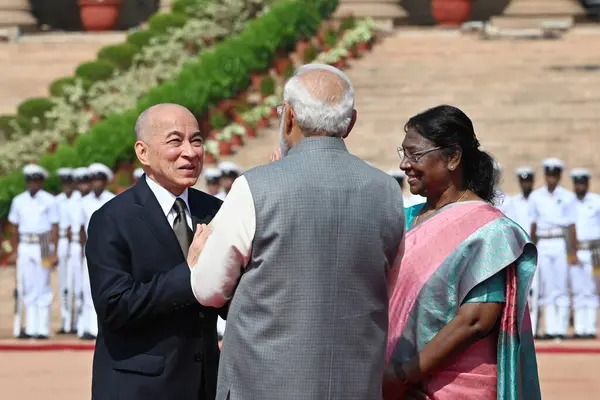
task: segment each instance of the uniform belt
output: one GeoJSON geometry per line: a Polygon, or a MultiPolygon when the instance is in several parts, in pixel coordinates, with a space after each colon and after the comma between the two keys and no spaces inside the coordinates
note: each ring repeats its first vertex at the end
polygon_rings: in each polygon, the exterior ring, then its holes
{"type": "Polygon", "coordinates": [[[595,240],[579,241],[578,244],[578,249],[581,250],[591,250],[600,248],[600,238],[595,240]]]}
{"type": "Polygon", "coordinates": [[[20,242],[28,243],[31,244],[35,244],[40,243],[41,235],[37,234],[21,234],[20,237],[20,242]]]}
{"type": "Polygon", "coordinates": [[[537,231],[536,234],[538,238],[549,239],[560,238],[564,238],[564,232],[562,228],[550,228],[552,229],[541,230],[537,231]]]}

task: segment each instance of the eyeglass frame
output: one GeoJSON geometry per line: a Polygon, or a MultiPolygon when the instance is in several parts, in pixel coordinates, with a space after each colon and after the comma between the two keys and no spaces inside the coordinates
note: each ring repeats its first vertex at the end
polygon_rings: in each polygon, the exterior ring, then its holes
{"type": "Polygon", "coordinates": [[[440,146],[420,151],[414,153],[407,156],[407,152],[403,149],[402,145],[397,147],[397,152],[401,162],[407,159],[409,163],[416,163],[418,164],[421,159],[426,155],[430,153],[439,150],[443,150],[441,149],[445,148],[440,146]]]}

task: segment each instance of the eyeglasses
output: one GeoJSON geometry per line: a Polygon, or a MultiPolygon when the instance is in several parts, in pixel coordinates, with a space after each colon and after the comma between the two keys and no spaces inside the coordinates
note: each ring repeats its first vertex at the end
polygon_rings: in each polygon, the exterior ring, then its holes
{"type": "Polygon", "coordinates": [[[405,158],[410,163],[419,163],[423,156],[430,153],[434,151],[440,150],[443,148],[441,147],[437,147],[421,151],[416,152],[412,154],[407,152],[401,147],[397,147],[398,156],[399,156],[402,162],[405,158]]]}
{"type": "Polygon", "coordinates": [[[279,118],[281,118],[285,109],[285,104],[280,104],[282,105],[277,106],[276,110],[278,119],[279,118]]]}

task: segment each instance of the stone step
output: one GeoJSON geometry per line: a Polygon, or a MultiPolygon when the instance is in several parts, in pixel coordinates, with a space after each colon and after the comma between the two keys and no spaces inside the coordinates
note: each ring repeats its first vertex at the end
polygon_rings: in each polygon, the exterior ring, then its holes
{"type": "Polygon", "coordinates": [[[574,22],[573,16],[567,15],[557,15],[555,16],[499,16],[491,18],[491,22],[494,27],[501,29],[521,29],[534,28],[555,27],[561,29],[568,29],[572,27],[574,22]]]}
{"type": "Polygon", "coordinates": [[[37,24],[36,20],[33,16],[29,11],[17,10],[0,10],[0,28],[11,27],[25,27],[34,26],[37,24]]]}
{"type": "Polygon", "coordinates": [[[342,1],[335,13],[335,17],[343,17],[349,15],[362,18],[367,17],[371,17],[375,19],[384,20],[402,18],[409,15],[402,9],[397,1],[381,0],[367,1],[363,0],[361,1],[342,1]]]}
{"type": "Polygon", "coordinates": [[[505,10],[503,15],[507,16],[542,15],[550,16],[555,15],[584,15],[585,12],[582,6],[575,0],[513,0],[505,10]]]}

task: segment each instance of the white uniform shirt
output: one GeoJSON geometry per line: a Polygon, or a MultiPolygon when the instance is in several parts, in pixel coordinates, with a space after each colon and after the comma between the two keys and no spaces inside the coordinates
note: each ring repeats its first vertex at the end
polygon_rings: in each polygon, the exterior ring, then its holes
{"type": "Polygon", "coordinates": [[[59,223],[59,214],[54,196],[44,190],[40,190],[32,197],[28,191],[20,194],[13,199],[8,217],[9,222],[14,225],[18,225],[18,231],[22,234],[41,234],[51,231],[52,225],[59,223]]]}
{"type": "Polygon", "coordinates": [[[600,238],[600,195],[593,193],[587,193],[581,201],[576,197],[575,204],[577,215],[576,229],[578,241],[596,240],[600,238]]]}
{"type": "Polygon", "coordinates": [[[575,224],[576,220],[575,202],[576,198],[574,194],[560,185],[551,194],[545,186],[532,192],[530,196],[530,211],[532,222],[536,223],[538,232],[549,230],[555,228],[567,227],[572,224],[575,224]]]}
{"type": "Polygon", "coordinates": [[[531,193],[529,198],[525,198],[523,194],[521,193],[509,199],[508,205],[505,210],[501,210],[505,213],[505,215],[514,221],[519,225],[530,235],[531,233],[532,218],[530,212],[530,203],[531,193]]]}
{"type": "Polygon", "coordinates": [[[175,201],[178,197],[185,201],[186,207],[186,221],[189,227],[193,230],[191,215],[188,198],[188,191],[187,187],[180,196],[176,196],[161,186],[150,178],[146,176],[146,181],[150,189],[155,196],[172,229],[177,214],[173,207],[175,201]]]}
{"type": "Polygon", "coordinates": [[[227,195],[226,194],[224,191],[222,191],[218,193],[214,196],[216,197],[223,201],[224,201],[227,195]]]}
{"type": "Polygon", "coordinates": [[[72,216],[74,209],[72,205],[74,200],[80,199],[81,195],[79,191],[73,191],[70,197],[67,197],[65,193],[63,192],[57,195],[55,198],[58,209],[59,217],[59,231],[60,235],[65,235],[67,229],[71,226],[72,222],[72,216]]]}
{"type": "Polygon", "coordinates": [[[78,232],[82,225],[87,233],[88,226],[93,213],[104,205],[108,201],[115,197],[116,195],[106,190],[97,197],[94,192],[91,192],[82,198],[79,202],[79,209],[74,214],[72,228],[74,232],[78,232]]]}

